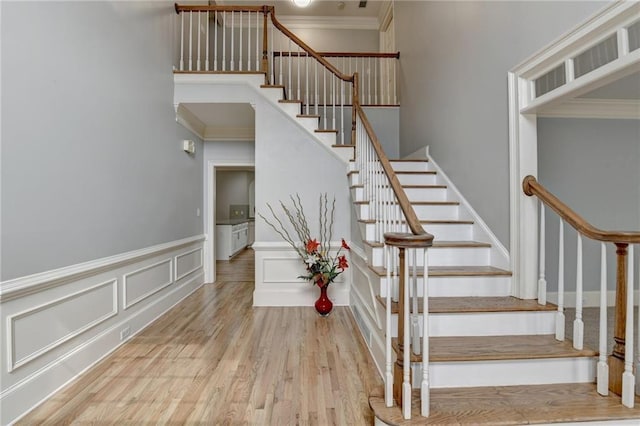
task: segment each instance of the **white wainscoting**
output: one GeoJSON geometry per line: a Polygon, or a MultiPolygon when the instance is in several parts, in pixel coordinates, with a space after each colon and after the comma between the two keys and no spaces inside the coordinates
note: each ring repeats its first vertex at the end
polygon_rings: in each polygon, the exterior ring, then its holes
{"type": "MultiPolygon", "coordinates": [[[[313,306],[319,295],[319,289],[307,281],[297,277],[306,274],[306,270],[302,261],[294,250],[287,243],[271,242],[256,242],[252,247],[255,252],[255,285],[253,306],[313,306]]],[[[329,287],[328,295],[335,306],[348,306],[351,277],[351,266],[329,287]]],[[[340,242],[333,242],[332,247],[340,247],[340,242]]],[[[349,252],[344,252],[349,259],[349,252]]]]}
{"type": "Polygon", "coordinates": [[[95,364],[199,287],[204,283],[203,262],[203,247],[204,235],[200,235],[106,258],[45,272],[0,283],[0,320],[4,331],[0,340],[0,407],[0,424],[12,423],[95,364]]]}

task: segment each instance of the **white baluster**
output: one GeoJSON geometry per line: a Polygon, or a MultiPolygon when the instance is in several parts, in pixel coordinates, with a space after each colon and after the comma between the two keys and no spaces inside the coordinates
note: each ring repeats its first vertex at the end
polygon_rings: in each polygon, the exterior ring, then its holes
{"type": "Polygon", "coordinates": [[[387,269],[386,280],[387,289],[386,294],[386,322],[385,345],[385,359],[386,363],[385,380],[385,403],[387,407],[393,407],[393,379],[392,366],[393,360],[392,356],[391,339],[392,332],[391,327],[391,293],[392,271],[390,247],[385,244],[384,249],[387,259],[386,265],[387,269]]]}
{"type": "Polygon", "coordinates": [[[378,87],[379,83],[378,76],[378,71],[380,60],[380,58],[376,58],[374,61],[374,104],[378,104],[378,87]]]}
{"type": "Polygon", "coordinates": [[[371,80],[372,76],[371,69],[371,57],[369,57],[368,60],[367,70],[368,84],[368,88],[367,92],[368,103],[371,104],[371,80]]]}
{"type": "Polygon", "coordinates": [[[239,60],[238,58],[239,64],[238,69],[239,71],[243,71],[243,13],[241,10],[239,13],[240,17],[239,22],[240,20],[239,37],[239,60]]]}
{"type": "Polygon", "coordinates": [[[309,92],[309,61],[310,59],[308,54],[305,50],[305,56],[304,54],[305,62],[305,95],[306,105],[305,114],[309,115],[310,113],[310,106],[309,101],[310,103],[309,92]]]}
{"type": "Polygon", "coordinates": [[[222,45],[222,71],[226,71],[226,11],[223,11],[222,36],[223,34],[222,45]]]}
{"type": "Polygon", "coordinates": [[[606,244],[601,241],[601,269],[600,292],[599,341],[599,360],[597,366],[597,389],[598,393],[604,396],[608,395],[609,371],[607,361],[607,277],[606,254],[606,244]]]}
{"type": "Polygon", "coordinates": [[[547,284],[545,276],[545,232],[546,234],[545,225],[545,215],[544,204],[540,201],[540,230],[539,253],[539,269],[538,292],[538,304],[542,305],[546,305],[546,290],[547,284]]]}
{"type": "Polygon", "coordinates": [[[209,48],[210,43],[209,30],[209,11],[207,11],[206,14],[206,21],[205,38],[206,36],[205,47],[206,51],[205,56],[205,71],[209,71],[210,66],[209,63],[209,52],[210,46],[209,48]]]}
{"type": "Polygon", "coordinates": [[[331,73],[332,87],[331,93],[332,113],[332,128],[333,130],[337,129],[336,126],[336,76],[332,74],[331,73]]]}
{"type": "Polygon", "coordinates": [[[396,105],[398,104],[397,97],[396,77],[396,73],[397,61],[396,61],[392,59],[392,69],[393,73],[392,77],[393,91],[393,104],[396,105]]]}
{"type": "Polygon", "coordinates": [[[322,66],[323,72],[323,129],[327,129],[327,92],[326,77],[327,71],[326,67],[322,66]]]}
{"type": "Polygon", "coordinates": [[[231,41],[230,50],[231,54],[230,59],[230,70],[233,71],[235,70],[235,48],[234,44],[235,34],[235,20],[234,13],[235,13],[232,9],[231,14],[231,28],[230,32],[231,36],[231,41]]]}
{"type": "Polygon", "coordinates": [[[293,90],[292,81],[292,66],[291,45],[291,39],[288,39],[288,92],[291,100],[292,99],[293,99],[294,94],[293,90]]]}
{"type": "Polygon", "coordinates": [[[189,50],[188,67],[188,71],[192,71],[192,49],[193,27],[193,11],[190,11],[189,24],[189,50]]]}
{"type": "Polygon", "coordinates": [[[318,78],[318,62],[314,60],[314,68],[315,82],[314,86],[315,94],[314,98],[315,106],[315,114],[319,116],[319,110],[318,99],[319,95],[318,78]]]}
{"type": "Polygon", "coordinates": [[[429,379],[429,347],[428,300],[428,252],[427,248],[424,248],[424,265],[423,288],[423,337],[422,341],[423,345],[422,352],[422,371],[423,375],[421,385],[421,415],[424,417],[428,417],[430,413],[430,402],[429,379]]]}
{"type": "Polygon", "coordinates": [[[577,256],[576,279],[576,312],[575,310],[576,317],[573,324],[573,347],[579,350],[583,349],[584,324],[582,318],[582,310],[583,302],[582,304],[583,290],[583,272],[582,237],[580,233],[577,234],[577,256]]]}
{"type": "MultiPolygon", "coordinates": [[[[260,71],[260,64],[261,60],[260,55],[260,48],[259,37],[261,32],[260,29],[260,12],[256,12],[256,36],[255,43],[256,41],[255,60],[255,71],[260,71]]],[[[273,27],[271,27],[271,35],[270,42],[271,50],[269,54],[267,62],[271,65],[268,72],[273,73],[272,62],[273,42],[273,27]]]]}
{"type": "Polygon", "coordinates": [[[300,65],[301,58],[300,53],[300,48],[296,43],[296,49],[297,57],[296,55],[297,71],[297,98],[298,100],[302,100],[301,94],[301,90],[300,65]]]}
{"type": "Polygon", "coordinates": [[[202,13],[201,12],[197,12],[198,16],[198,20],[197,39],[197,56],[196,67],[197,71],[201,71],[201,38],[200,34],[201,28],[201,17],[202,13]]]}
{"type": "Polygon", "coordinates": [[[622,379],[622,403],[625,407],[634,408],[635,392],[635,378],[632,371],[634,355],[633,326],[634,306],[633,302],[634,296],[634,264],[633,245],[629,245],[628,252],[627,277],[626,323],[625,338],[625,368],[622,379]]]}
{"type": "MultiPolygon", "coordinates": [[[[251,50],[251,11],[247,12],[248,19],[247,26],[247,71],[251,71],[251,62],[252,64],[251,57],[252,57],[251,50]]],[[[258,29],[256,25],[256,34],[258,31],[258,29]]]]}
{"type": "Polygon", "coordinates": [[[184,16],[184,12],[181,12],[181,32],[180,53],[180,61],[179,68],[180,66],[180,71],[184,71],[184,16]]]}
{"type": "Polygon", "coordinates": [[[411,390],[410,375],[411,371],[410,358],[410,335],[409,308],[409,290],[408,286],[409,282],[409,264],[408,259],[405,259],[403,272],[405,289],[404,294],[404,304],[405,308],[403,314],[404,327],[403,352],[403,373],[402,396],[402,410],[404,419],[411,419],[411,390]]]}
{"type": "MultiPolygon", "coordinates": [[[[417,249],[411,249],[413,263],[412,272],[411,288],[412,296],[412,310],[413,314],[412,319],[412,349],[414,354],[420,355],[421,351],[420,338],[420,322],[418,304],[418,293],[417,270],[417,249]]],[[[423,315],[427,315],[424,312],[423,315]]]]}
{"type": "MultiPolygon", "coordinates": [[[[341,90],[340,99],[340,120],[341,124],[340,127],[341,129],[340,144],[344,145],[345,144],[344,137],[345,133],[344,120],[344,106],[345,88],[344,90],[345,82],[342,80],[340,80],[340,86],[341,90]]],[[[355,140],[350,143],[355,144],[355,140]]]]}
{"type": "Polygon", "coordinates": [[[217,23],[218,25],[217,19],[218,19],[217,15],[217,11],[214,11],[214,68],[214,72],[218,70],[218,36],[217,23]]]}
{"type": "Polygon", "coordinates": [[[564,227],[564,221],[560,218],[559,229],[558,252],[558,303],[557,301],[558,310],[556,316],[556,339],[563,342],[565,338],[565,325],[564,302],[564,227]]]}
{"type": "MultiPolygon", "coordinates": [[[[267,62],[271,65],[269,69],[273,76],[272,84],[276,85],[276,71],[275,66],[274,43],[274,27],[272,24],[270,27],[270,33],[271,35],[269,43],[270,47],[270,52],[268,52],[267,62]]],[[[256,54],[259,58],[259,48],[257,48],[257,52],[256,54]]]]}

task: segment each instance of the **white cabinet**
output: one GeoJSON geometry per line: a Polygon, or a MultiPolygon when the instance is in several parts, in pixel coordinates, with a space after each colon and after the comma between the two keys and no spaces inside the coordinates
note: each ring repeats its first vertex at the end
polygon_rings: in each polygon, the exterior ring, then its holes
{"type": "Polygon", "coordinates": [[[251,221],[249,222],[248,235],[248,245],[252,245],[255,241],[255,221],[251,221]]]}
{"type": "Polygon", "coordinates": [[[247,222],[236,224],[220,224],[216,225],[216,260],[228,260],[238,252],[243,249],[248,245],[249,237],[249,226],[247,222]]]}

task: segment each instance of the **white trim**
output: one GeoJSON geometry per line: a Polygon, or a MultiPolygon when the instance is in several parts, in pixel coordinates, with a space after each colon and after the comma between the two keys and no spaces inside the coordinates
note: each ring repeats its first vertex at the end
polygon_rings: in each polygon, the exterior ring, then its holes
{"type": "Polygon", "coordinates": [[[204,135],[206,134],[206,129],[207,127],[204,122],[203,122],[182,104],[174,105],[174,107],[176,110],[176,121],[188,130],[197,135],[200,139],[204,139],[204,135]]]}
{"type": "Polygon", "coordinates": [[[206,126],[204,130],[204,134],[202,138],[205,141],[255,141],[255,127],[228,127],[206,126]]]}
{"type": "Polygon", "coordinates": [[[382,4],[381,4],[378,16],[379,26],[378,28],[379,32],[386,32],[394,16],[394,12],[393,3],[391,0],[383,0],[382,4]]]}
{"type": "Polygon", "coordinates": [[[172,272],[173,266],[171,258],[168,258],[125,274],[123,276],[123,295],[122,299],[123,309],[126,310],[172,284],[174,282],[172,278],[173,274],[172,272]],[[129,277],[167,263],[169,263],[169,274],[167,282],[163,283],[135,299],[129,302],[127,297],[128,281],[129,277]]]}
{"type": "Polygon", "coordinates": [[[141,331],[202,286],[202,274],[197,274],[187,282],[174,288],[162,297],[145,306],[131,316],[127,317],[74,348],[70,351],[39,370],[0,392],[0,403],[2,407],[0,423],[7,424],[15,422],[96,365],[112,353],[126,341],[141,331]],[[120,330],[125,326],[130,326],[133,331],[132,335],[123,342],[120,338],[120,330]]]}
{"type": "Polygon", "coordinates": [[[207,226],[207,236],[204,244],[203,259],[203,265],[205,273],[205,282],[215,282],[216,278],[216,259],[215,246],[216,224],[216,206],[216,182],[215,180],[217,167],[255,167],[255,162],[227,160],[208,160],[206,166],[205,174],[207,179],[204,189],[206,192],[206,202],[208,207],[207,216],[204,220],[207,226]]]}
{"type": "Polygon", "coordinates": [[[117,277],[85,289],[69,294],[65,296],[36,306],[7,317],[7,338],[8,372],[12,372],[16,369],[25,365],[94,327],[104,322],[118,314],[117,289],[117,277]],[[16,320],[77,297],[108,285],[112,285],[112,310],[97,318],[81,327],[50,343],[44,346],[32,353],[19,359],[16,359],[15,330],[14,324],[16,320]]]}
{"type": "Polygon", "coordinates": [[[203,252],[201,247],[197,248],[189,251],[175,256],[174,258],[175,268],[174,267],[175,273],[175,281],[177,282],[181,280],[192,273],[203,267],[203,252]],[[199,260],[199,264],[190,270],[186,272],[179,275],[178,266],[178,262],[180,258],[199,251],[200,253],[199,260]]]}
{"type": "Polygon", "coordinates": [[[290,29],[338,29],[361,30],[378,30],[379,26],[378,17],[354,17],[332,16],[310,16],[276,15],[279,22],[290,29]]]}
{"type": "Polygon", "coordinates": [[[112,256],[86,262],[14,279],[0,282],[0,302],[4,302],[52,287],[66,283],[70,280],[93,274],[122,265],[147,258],[191,244],[205,240],[204,234],[157,245],[112,256]]]}
{"type": "Polygon", "coordinates": [[[606,99],[574,98],[566,101],[562,104],[552,107],[543,109],[538,112],[539,117],[583,118],[608,119],[640,119],[640,100],[622,99],[606,99]]]}

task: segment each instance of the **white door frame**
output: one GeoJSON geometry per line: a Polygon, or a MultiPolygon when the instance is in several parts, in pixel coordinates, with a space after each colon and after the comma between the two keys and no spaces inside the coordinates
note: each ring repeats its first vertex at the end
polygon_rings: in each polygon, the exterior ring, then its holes
{"type": "Polygon", "coordinates": [[[566,102],[640,70],[640,48],[630,52],[627,27],[640,19],[640,2],[613,2],[570,31],[512,69],[508,74],[509,116],[510,210],[510,254],[513,277],[512,294],[517,297],[529,299],[537,298],[538,258],[538,198],[526,196],[522,189],[522,179],[530,174],[537,178],[538,161],[537,116],[543,115],[559,105],[563,105],[561,117],[579,116],[578,105],[566,102]],[[575,77],[573,58],[615,33],[618,41],[618,58],[579,77],[575,77]],[[535,95],[535,79],[563,64],[565,65],[565,84],[539,96],[535,95]]]}
{"type": "Polygon", "coordinates": [[[206,167],[207,182],[206,187],[207,194],[205,202],[207,203],[207,214],[205,219],[206,227],[206,239],[204,245],[204,256],[205,260],[204,264],[205,282],[210,283],[215,282],[216,278],[215,232],[216,216],[216,169],[222,167],[227,168],[240,167],[238,168],[255,167],[255,162],[229,162],[212,160],[208,160],[206,167]]]}

